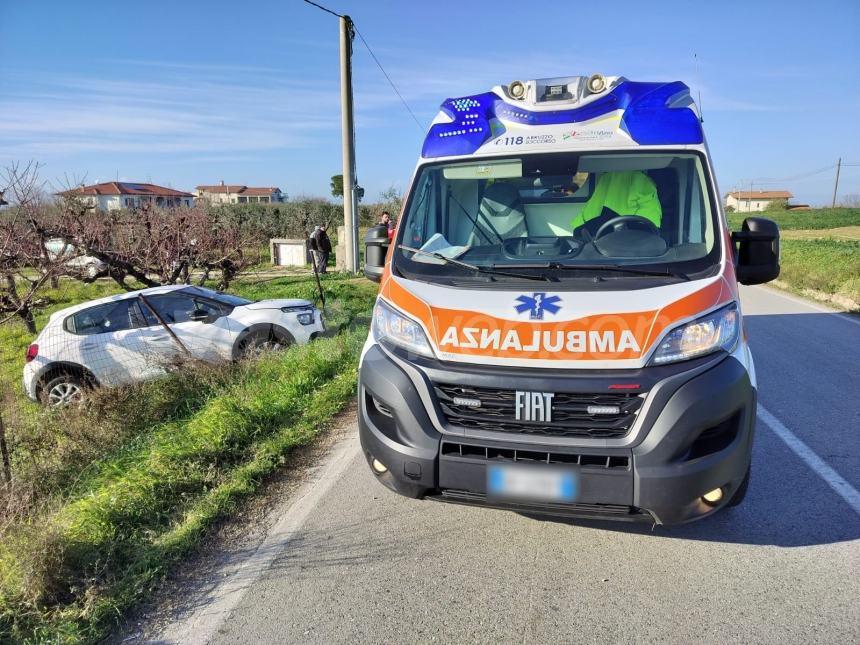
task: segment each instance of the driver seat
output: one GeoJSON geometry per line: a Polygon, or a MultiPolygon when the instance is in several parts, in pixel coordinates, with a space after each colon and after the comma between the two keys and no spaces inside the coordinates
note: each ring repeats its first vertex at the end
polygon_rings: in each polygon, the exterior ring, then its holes
{"type": "Polygon", "coordinates": [[[594,193],[577,216],[571,222],[572,231],[584,226],[593,234],[606,221],[617,216],[635,215],[647,219],[659,228],[662,220],[662,209],[658,196],[655,182],[642,171],[623,171],[619,172],[606,172],[599,177],[594,193]]]}
{"type": "Polygon", "coordinates": [[[496,181],[486,187],[480,204],[475,234],[478,243],[498,243],[498,236],[504,239],[527,236],[526,218],[518,190],[512,183],[496,181]]]}

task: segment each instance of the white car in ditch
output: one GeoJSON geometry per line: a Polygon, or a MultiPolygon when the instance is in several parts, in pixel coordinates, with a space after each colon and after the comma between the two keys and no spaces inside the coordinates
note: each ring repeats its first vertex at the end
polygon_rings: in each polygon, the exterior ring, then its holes
{"type": "Polygon", "coordinates": [[[29,398],[51,405],[63,405],[81,398],[86,388],[128,384],[165,374],[165,368],[188,357],[212,363],[236,360],[253,353],[308,342],[325,331],[321,312],[309,301],[298,299],[277,299],[253,301],[195,286],[179,285],[151,288],[90,301],[54,313],[45,327],[28,349],[23,375],[24,388],[29,398]]]}

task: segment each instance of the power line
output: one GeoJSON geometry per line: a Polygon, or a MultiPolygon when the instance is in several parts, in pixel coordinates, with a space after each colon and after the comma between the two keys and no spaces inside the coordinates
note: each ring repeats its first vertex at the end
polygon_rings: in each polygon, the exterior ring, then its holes
{"type": "Polygon", "coordinates": [[[834,168],[836,164],[830,164],[830,165],[817,169],[797,174],[797,175],[777,179],[771,178],[756,178],[752,180],[757,184],[772,184],[796,181],[825,172],[834,168]]]}
{"type": "Polygon", "coordinates": [[[303,0],[307,3],[339,18],[347,18],[355,32],[357,34],[378,67],[387,80],[391,87],[422,133],[424,132],[424,128],[398,89],[388,73],[386,71],[364,37],[358,29],[354,21],[343,15],[337,13],[311,0],[303,0]]]}
{"type": "Polygon", "coordinates": [[[353,23],[355,31],[370,54],[376,64],[385,77],[395,93],[398,97],[422,133],[424,132],[424,128],[412,110],[399,91],[391,78],[384,68],[355,24],[353,23]]]}
{"type": "Polygon", "coordinates": [[[333,11],[311,0],[305,0],[303,1],[318,8],[326,12],[339,18],[345,17],[344,16],[333,11]]]}

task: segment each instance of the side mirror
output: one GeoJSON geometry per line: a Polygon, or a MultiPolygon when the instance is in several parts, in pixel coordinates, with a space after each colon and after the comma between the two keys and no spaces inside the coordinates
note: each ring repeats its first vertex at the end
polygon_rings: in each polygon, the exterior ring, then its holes
{"type": "Polygon", "coordinates": [[[737,245],[736,264],[737,279],[741,284],[750,285],[766,283],[778,277],[780,273],[779,261],[780,257],[779,228],[777,224],[769,219],[757,217],[749,217],[744,220],[741,231],[732,233],[732,241],[737,245]]]}
{"type": "Polygon", "coordinates": [[[368,230],[365,236],[365,259],[364,272],[366,277],[375,282],[380,282],[384,269],[386,256],[390,245],[387,226],[383,225],[379,225],[373,227],[368,230]]]}

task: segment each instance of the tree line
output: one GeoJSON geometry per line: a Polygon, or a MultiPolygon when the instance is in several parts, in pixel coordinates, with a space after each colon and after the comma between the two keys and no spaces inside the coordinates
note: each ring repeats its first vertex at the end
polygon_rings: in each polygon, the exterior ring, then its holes
{"type": "MultiPolygon", "coordinates": [[[[38,164],[13,164],[0,173],[0,185],[5,185],[4,198],[9,204],[0,211],[0,324],[18,318],[35,334],[35,313],[44,303],[41,296],[48,287],[56,287],[61,277],[89,282],[107,277],[126,290],[173,284],[213,284],[219,289],[226,289],[238,275],[265,260],[268,238],[307,238],[317,224],[338,225],[343,221],[343,207],[321,198],[302,197],[280,204],[208,204],[202,201],[191,207],[119,209],[106,212],[96,209],[78,197],[52,197],[39,177],[38,164]],[[89,270],[82,270],[74,258],[87,258],[89,270]]],[[[380,203],[360,206],[361,225],[372,225],[385,209],[398,214],[401,195],[394,189],[384,192],[380,203]]]]}

